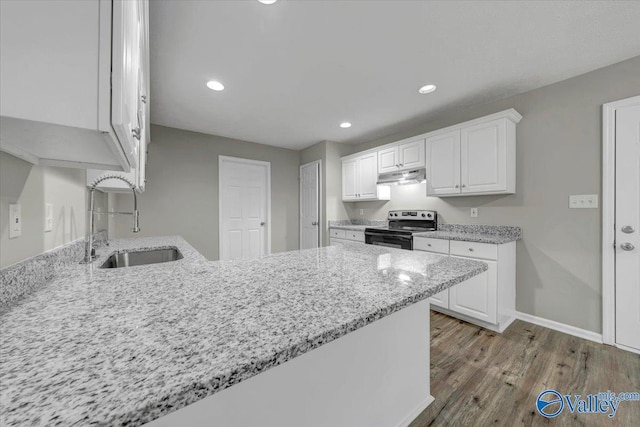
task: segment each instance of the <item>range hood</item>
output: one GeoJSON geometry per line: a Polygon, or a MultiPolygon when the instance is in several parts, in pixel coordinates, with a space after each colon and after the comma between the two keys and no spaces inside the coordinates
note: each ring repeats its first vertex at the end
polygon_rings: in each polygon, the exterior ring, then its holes
{"type": "Polygon", "coordinates": [[[400,185],[421,183],[421,182],[425,181],[426,174],[426,170],[427,169],[423,168],[418,169],[400,172],[394,172],[379,174],[377,184],[380,185],[400,185]]]}

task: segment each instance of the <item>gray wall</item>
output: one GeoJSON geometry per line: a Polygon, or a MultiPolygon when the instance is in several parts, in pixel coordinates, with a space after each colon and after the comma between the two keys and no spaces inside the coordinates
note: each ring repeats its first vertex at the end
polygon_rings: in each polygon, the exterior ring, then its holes
{"type": "Polygon", "coordinates": [[[342,203],[341,178],[341,164],[340,157],[346,155],[352,148],[332,141],[322,141],[305,149],[300,152],[300,164],[303,165],[320,159],[322,163],[321,174],[322,192],[321,196],[322,200],[322,221],[323,225],[322,234],[322,245],[326,247],[329,243],[328,220],[350,219],[349,218],[346,206],[342,203]]]}
{"type": "MultiPolygon", "coordinates": [[[[299,245],[298,212],[298,198],[299,152],[221,137],[154,125],[151,130],[152,142],[149,146],[146,190],[139,198],[140,222],[141,232],[137,234],[130,233],[130,218],[123,217],[116,220],[115,237],[130,237],[180,235],[206,257],[211,260],[218,260],[218,156],[222,155],[271,162],[272,210],[272,253],[297,249],[299,245]]],[[[117,195],[114,200],[118,210],[131,209],[131,195],[117,195]]]]}
{"type": "MultiPolygon", "coordinates": [[[[2,268],[85,236],[87,192],[86,185],[86,171],[81,169],[58,168],[37,166],[0,151],[0,268],[2,268]],[[22,210],[22,236],[9,240],[8,226],[9,204],[20,203],[22,210]],[[54,203],[54,223],[52,232],[44,232],[45,203],[54,203]]],[[[95,205],[101,209],[106,210],[107,199],[106,195],[98,194],[95,205]]],[[[104,219],[96,223],[97,230],[107,228],[104,219]]]]}
{"type": "Polygon", "coordinates": [[[572,194],[601,194],[601,166],[602,104],[640,94],[640,56],[620,63],[497,102],[451,112],[420,127],[383,139],[353,147],[352,153],[510,108],[514,108],[524,116],[517,126],[517,186],[515,195],[444,198],[427,198],[425,185],[393,187],[390,202],[370,202],[346,203],[350,218],[384,219],[388,210],[400,208],[436,209],[442,222],[511,225],[523,227],[524,237],[517,247],[517,310],[600,333],[602,324],[601,315],[602,288],[601,281],[601,209],[588,210],[568,209],[568,197],[572,194]],[[470,207],[479,207],[479,218],[470,218],[470,207]],[[364,209],[364,216],[359,215],[359,208],[364,209]]]}

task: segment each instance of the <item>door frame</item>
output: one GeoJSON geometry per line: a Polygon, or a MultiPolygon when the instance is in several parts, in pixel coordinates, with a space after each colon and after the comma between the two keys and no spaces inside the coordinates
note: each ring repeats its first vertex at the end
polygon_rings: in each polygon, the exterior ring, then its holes
{"type": "Polygon", "coordinates": [[[266,200],[267,208],[265,221],[267,229],[266,240],[266,250],[265,255],[271,255],[271,190],[271,164],[270,162],[219,155],[218,158],[218,203],[219,207],[218,212],[218,238],[219,242],[218,249],[218,258],[222,259],[223,238],[224,234],[223,232],[222,215],[223,210],[222,197],[222,164],[226,161],[250,165],[266,166],[267,181],[266,179],[266,200]]]}
{"type": "Polygon", "coordinates": [[[318,247],[323,247],[323,242],[324,226],[322,220],[322,160],[320,159],[299,166],[299,241],[299,248],[302,249],[302,235],[303,227],[301,219],[302,213],[302,186],[301,182],[302,172],[302,168],[310,165],[317,164],[318,170],[318,247]]]}
{"type": "Polygon", "coordinates": [[[616,188],[615,183],[616,161],[615,152],[616,110],[623,107],[640,103],[640,96],[634,96],[629,98],[603,104],[602,117],[603,130],[602,139],[603,150],[602,155],[602,337],[605,344],[617,346],[615,339],[615,266],[615,194],[616,188]]]}

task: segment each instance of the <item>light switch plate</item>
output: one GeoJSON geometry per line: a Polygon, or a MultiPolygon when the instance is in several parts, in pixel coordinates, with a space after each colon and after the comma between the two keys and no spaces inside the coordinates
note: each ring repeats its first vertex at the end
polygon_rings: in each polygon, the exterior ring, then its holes
{"type": "Polygon", "coordinates": [[[21,212],[21,204],[9,204],[9,239],[16,238],[21,236],[22,225],[21,212]]]}
{"type": "Polygon", "coordinates": [[[598,195],[594,194],[588,195],[569,195],[569,208],[574,209],[593,209],[598,208],[598,195]]]}
{"type": "Polygon", "coordinates": [[[47,232],[51,232],[53,229],[54,208],[53,204],[49,203],[45,203],[45,216],[44,231],[47,232]]]}
{"type": "Polygon", "coordinates": [[[470,216],[474,218],[477,217],[478,217],[478,208],[471,208],[470,211],[470,216]]]}
{"type": "Polygon", "coordinates": [[[359,215],[363,215],[364,213],[364,209],[360,209],[359,213],[361,214],[359,215]]]}

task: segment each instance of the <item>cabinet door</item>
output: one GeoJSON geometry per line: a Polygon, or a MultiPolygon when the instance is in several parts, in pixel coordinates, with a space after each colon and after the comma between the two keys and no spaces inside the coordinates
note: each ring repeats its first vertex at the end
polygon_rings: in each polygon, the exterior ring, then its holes
{"type": "Polygon", "coordinates": [[[355,200],[357,197],[357,177],[356,173],[357,169],[357,159],[351,159],[347,160],[342,160],[342,200],[355,200]]]}
{"type": "Polygon", "coordinates": [[[460,193],[460,130],[432,137],[426,139],[426,166],[427,188],[427,196],[434,196],[448,194],[455,194],[460,193]]]}
{"type": "Polygon", "coordinates": [[[440,292],[428,298],[429,302],[433,305],[443,308],[448,309],[449,307],[449,289],[440,292]]]}
{"type": "Polygon", "coordinates": [[[405,170],[425,167],[425,139],[420,139],[410,142],[401,144],[398,146],[400,170],[405,170]]]}
{"type": "Polygon", "coordinates": [[[506,119],[503,118],[461,129],[461,193],[498,192],[507,190],[507,152],[506,129],[506,119]]]}
{"type": "Polygon", "coordinates": [[[378,159],[379,163],[378,168],[378,172],[382,174],[383,173],[394,172],[398,170],[399,160],[399,156],[398,147],[393,147],[378,151],[378,159]]]}
{"type": "Polygon", "coordinates": [[[377,152],[366,154],[358,158],[357,163],[357,180],[358,184],[357,187],[358,199],[375,199],[378,197],[377,190],[377,186],[378,172],[377,167],[378,159],[377,152]]]}
{"type": "Polygon", "coordinates": [[[489,267],[487,271],[471,278],[461,283],[449,288],[449,309],[476,319],[495,324],[497,320],[497,262],[482,260],[477,260],[487,263],[489,267]]]}
{"type": "Polygon", "coordinates": [[[139,97],[140,89],[139,74],[141,65],[141,55],[140,51],[142,32],[147,26],[142,22],[141,1],[133,1],[115,0],[113,4],[113,18],[112,85],[112,126],[130,165],[136,167],[138,160],[138,156],[140,133],[139,97]]]}

